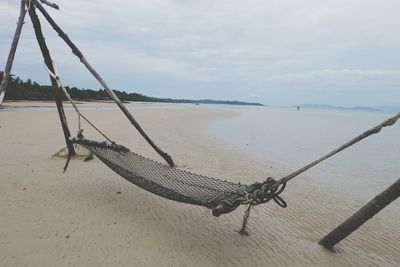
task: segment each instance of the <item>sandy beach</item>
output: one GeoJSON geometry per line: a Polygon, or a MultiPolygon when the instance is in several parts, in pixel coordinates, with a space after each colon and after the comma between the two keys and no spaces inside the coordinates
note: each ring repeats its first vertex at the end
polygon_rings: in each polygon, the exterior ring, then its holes
{"type": "MultiPolygon", "coordinates": [[[[151,194],[133,185],[117,175],[97,159],[87,162],[76,160],[72,161],[66,173],[61,172],[66,160],[50,156],[65,145],[57,113],[52,103],[8,102],[4,106],[17,108],[0,110],[0,266],[285,266],[398,266],[400,259],[400,221],[399,201],[393,203],[389,209],[383,211],[338,245],[335,254],[317,245],[318,240],[371,199],[374,195],[366,194],[360,198],[349,194],[344,195],[309,182],[307,176],[292,181],[282,196],[289,204],[285,210],[272,202],[253,209],[249,225],[249,237],[240,236],[236,231],[241,227],[244,206],[229,214],[216,218],[205,208],[170,201],[151,194]]],[[[196,173],[242,183],[261,181],[270,176],[269,169],[232,146],[225,143],[207,130],[208,123],[240,115],[240,110],[233,108],[199,108],[188,105],[167,105],[136,104],[128,106],[133,114],[156,143],[171,155],[179,167],[196,173]]],[[[117,142],[144,156],[161,161],[121,113],[111,104],[91,104],[81,104],[88,118],[117,142]]],[[[67,113],[72,134],[76,135],[77,127],[76,115],[68,106],[67,113]]],[[[83,124],[85,137],[102,140],[87,124],[83,124]]],[[[395,179],[382,187],[389,186],[395,179]]]]}

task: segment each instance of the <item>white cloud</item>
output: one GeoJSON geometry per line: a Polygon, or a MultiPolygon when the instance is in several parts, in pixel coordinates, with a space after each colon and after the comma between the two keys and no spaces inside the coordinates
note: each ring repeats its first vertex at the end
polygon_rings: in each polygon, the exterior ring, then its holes
{"type": "MultiPolygon", "coordinates": [[[[201,1],[178,0],[132,1],[90,1],[86,0],[64,1],[59,0],[60,12],[48,9],[55,19],[82,50],[86,56],[114,88],[133,89],[156,96],[242,99],[274,104],[291,104],[295,101],[309,102],[308,98],[332,104],[340,104],[342,97],[331,97],[347,93],[355,105],[378,102],[382,103],[394,98],[395,90],[399,85],[400,55],[398,51],[400,37],[397,32],[400,25],[400,2],[396,0],[329,0],[325,1],[309,0],[302,1],[288,0],[259,0],[241,1],[237,0],[201,1]],[[365,93],[362,100],[351,95],[361,91],[365,93]],[[381,91],[382,97],[376,97],[376,91],[381,91]],[[321,94],[319,98],[315,99],[315,94],[321,94]]],[[[77,66],[78,62],[47,25],[44,32],[55,59],[64,73],[65,83],[77,86],[98,88],[97,84],[77,66]]],[[[41,82],[47,81],[47,74],[38,74],[42,67],[37,65],[41,60],[32,32],[30,23],[26,23],[14,71],[24,77],[32,76],[41,82]]],[[[18,1],[5,0],[0,3],[0,39],[0,61],[4,62],[14,29],[19,6],[18,1]]]]}

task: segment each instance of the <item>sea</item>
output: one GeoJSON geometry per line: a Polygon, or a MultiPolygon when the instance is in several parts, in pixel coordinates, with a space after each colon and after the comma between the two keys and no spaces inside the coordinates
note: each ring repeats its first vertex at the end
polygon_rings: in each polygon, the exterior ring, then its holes
{"type": "MultiPolygon", "coordinates": [[[[349,110],[306,109],[265,107],[238,107],[239,115],[228,119],[212,122],[209,126],[209,131],[223,142],[232,146],[268,170],[269,174],[277,179],[286,175],[317,159],[370,128],[379,124],[384,120],[396,114],[393,113],[372,112],[349,110]]],[[[328,187],[332,190],[344,192],[349,194],[372,195],[376,194],[400,178],[400,121],[393,126],[385,128],[378,134],[369,137],[327,160],[294,179],[301,179],[307,177],[307,182],[311,182],[318,186],[328,187]]]]}

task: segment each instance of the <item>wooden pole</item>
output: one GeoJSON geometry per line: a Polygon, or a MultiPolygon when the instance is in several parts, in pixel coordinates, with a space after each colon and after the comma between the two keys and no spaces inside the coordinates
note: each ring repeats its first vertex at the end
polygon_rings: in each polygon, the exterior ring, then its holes
{"type": "Polygon", "coordinates": [[[399,179],[387,189],[378,195],[355,213],[349,218],[344,222],[321,239],[318,243],[328,249],[332,249],[334,245],[335,245],[346,237],[388,205],[393,201],[400,196],[400,179],[399,179]]]}
{"type": "Polygon", "coordinates": [[[16,29],[11,46],[8,57],[4,72],[3,78],[0,84],[0,106],[1,106],[5,95],[5,91],[7,87],[11,73],[11,71],[16,51],[22,30],[23,24],[24,24],[24,20],[27,10],[25,7],[25,0],[21,1],[20,9],[20,13],[16,29]]]}
{"type": "MultiPolygon", "coordinates": [[[[48,69],[54,73],[53,62],[42,32],[41,27],[40,21],[36,13],[34,5],[30,5],[29,13],[33,26],[36,37],[38,43],[44,59],[46,65],[48,69]]],[[[51,76],[50,77],[51,82],[55,93],[55,100],[65,139],[68,148],[69,156],[75,155],[75,150],[71,141],[70,138],[71,137],[66,118],[63,107],[62,96],[56,80],[51,76]]]]}
{"type": "Polygon", "coordinates": [[[103,87],[108,94],[115,102],[131,123],[138,131],[154,150],[172,167],[175,165],[172,159],[168,154],[163,151],[155,144],[141,127],[139,123],[136,121],[132,115],[126,108],[121,101],[110,88],[95,69],[91,66],[82,53],[78,48],[71,40],[67,35],[56,23],[49,14],[37,0],[33,0],[34,4],[43,15],[49,23],[58,34],[67,44],[72,50],[73,54],[75,54],[89,71],[98,81],[103,87]]]}

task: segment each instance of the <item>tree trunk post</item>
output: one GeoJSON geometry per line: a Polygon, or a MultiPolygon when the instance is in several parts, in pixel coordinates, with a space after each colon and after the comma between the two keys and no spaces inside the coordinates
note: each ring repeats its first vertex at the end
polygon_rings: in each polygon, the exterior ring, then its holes
{"type": "MultiPolygon", "coordinates": [[[[35,6],[31,5],[29,10],[29,14],[32,22],[36,37],[38,43],[44,59],[46,66],[50,70],[54,73],[53,62],[49,51],[46,44],[45,39],[42,32],[41,27],[40,21],[35,11],[35,6]]],[[[70,156],[75,155],[75,150],[72,143],[70,139],[71,135],[68,126],[66,118],[63,107],[62,96],[56,80],[50,76],[51,81],[55,94],[55,100],[60,120],[62,125],[63,131],[67,146],[68,150],[70,156]]]]}
{"type": "Polygon", "coordinates": [[[328,249],[332,249],[336,244],[345,238],[388,205],[393,201],[400,196],[400,179],[393,184],[384,191],[378,195],[355,213],[349,218],[344,222],[321,239],[318,243],[328,249]]]}
{"type": "Polygon", "coordinates": [[[73,54],[75,54],[89,71],[98,81],[103,87],[108,94],[115,102],[131,123],[148,143],[172,168],[175,165],[170,155],[169,155],[158,147],[150,138],[120,100],[102,78],[98,72],[92,67],[75,44],[71,40],[67,35],[56,23],[49,14],[37,0],[33,0],[34,4],[43,15],[49,23],[58,34],[66,43],[72,50],[73,54]]]}
{"type": "Polygon", "coordinates": [[[5,95],[5,91],[7,87],[11,73],[11,71],[16,51],[22,30],[27,9],[25,7],[25,0],[21,0],[20,13],[16,29],[11,46],[5,68],[3,78],[0,84],[0,106],[1,106],[5,95]]]}

